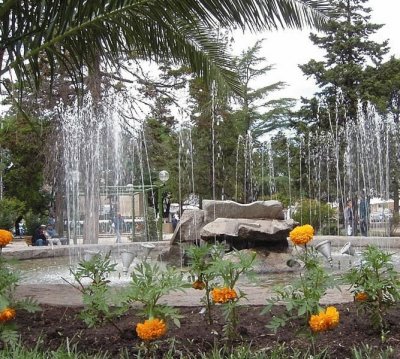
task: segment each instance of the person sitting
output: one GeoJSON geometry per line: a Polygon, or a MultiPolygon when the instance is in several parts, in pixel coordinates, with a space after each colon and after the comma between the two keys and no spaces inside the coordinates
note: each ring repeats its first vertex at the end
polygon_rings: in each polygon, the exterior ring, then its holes
{"type": "Polygon", "coordinates": [[[48,242],[54,245],[60,245],[62,244],[60,239],[58,238],[58,234],[56,230],[53,225],[48,225],[47,228],[44,233],[48,242]]]}
{"type": "Polygon", "coordinates": [[[48,242],[45,233],[46,226],[42,224],[36,229],[33,236],[32,237],[32,246],[47,246],[48,244],[48,242]]]}

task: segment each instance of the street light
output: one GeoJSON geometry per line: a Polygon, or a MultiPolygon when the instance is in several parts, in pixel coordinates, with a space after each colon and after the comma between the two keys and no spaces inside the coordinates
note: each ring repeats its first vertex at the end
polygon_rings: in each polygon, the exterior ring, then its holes
{"type": "Polygon", "coordinates": [[[165,183],[169,178],[169,173],[165,170],[163,170],[159,172],[159,180],[162,182],[160,186],[158,186],[158,192],[159,190],[158,196],[159,216],[158,221],[159,219],[159,239],[163,241],[163,229],[162,231],[163,225],[163,203],[162,194],[161,190],[164,185],[165,187],[165,183]]]}
{"type": "Polygon", "coordinates": [[[165,170],[163,170],[159,172],[159,178],[160,180],[163,184],[164,185],[167,180],[168,182],[169,177],[169,173],[165,170]]]}

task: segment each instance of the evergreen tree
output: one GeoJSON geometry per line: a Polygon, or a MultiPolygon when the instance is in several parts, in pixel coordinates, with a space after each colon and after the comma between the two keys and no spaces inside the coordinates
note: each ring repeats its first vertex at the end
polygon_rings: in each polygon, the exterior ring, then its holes
{"type": "Polygon", "coordinates": [[[253,149],[260,147],[257,141],[260,137],[274,129],[287,127],[290,123],[291,113],[291,109],[294,104],[294,99],[286,98],[271,98],[271,95],[275,92],[283,89],[287,84],[280,82],[273,83],[260,87],[256,88],[255,83],[268,74],[273,69],[273,65],[265,65],[266,61],[265,57],[259,55],[262,44],[262,40],[260,40],[236,58],[236,66],[238,75],[242,88],[241,94],[233,97],[240,108],[234,112],[232,116],[238,124],[239,135],[243,141],[242,151],[239,154],[242,159],[239,173],[243,184],[243,201],[246,203],[256,199],[260,190],[261,178],[255,176],[255,167],[253,157],[253,149]]]}
{"type": "Polygon", "coordinates": [[[399,149],[400,140],[400,60],[392,56],[390,60],[382,64],[378,67],[369,66],[365,71],[367,80],[364,84],[364,92],[370,101],[374,104],[381,115],[393,119],[393,129],[391,132],[391,140],[389,144],[390,148],[389,152],[390,170],[390,189],[394,203],[395,220],[398,224],[399,203],[400,171],[400,147],[399,149]]]}
{"type": "Polygon", "coordinates": [[[300,67],[306,76],[314,78],[321,91],[317,96],[323,99],[331,110],[334,110],[338,102],[342,103],[340,125],[348,120],[356,122],[358,111],[358,100],[364,98],[362,83],[366,80],[364,71],[367,66],[372,64],[376,66],[380,64],[384,55],[388,52],[388,42],[378,43],[371,40],[371,36],[383,26],[370,23],[370,8],[363,6],[369,0],[335,0],[331,3],[336,9],[335,14],[324,26],[322,35],[311,33],[310,38],[313,43],[325,51],[325,60],[320,61],[312,60],[300,67]]]}
{"type": "MultiPolygon", "coordinates": [[[[332,177],[330,183],[337,182],[337,197],[343,201],[345,197],[354,199],[354,204],[358,203],[356,197],[360,190],[369,186],[365,183],[364,168],[370,168],[361,162],[360,152],[363,141],[359,118],[364,114],[360,111],[359,103],[368,100],[370,96],[365,91],[365,84],[369,79],[365,71],[368,66],[378,67],[388,50],[387,41],[380,43],[371,40],[371,36],[375,34],[383,25],[370,23],[370,17],[371,9],[365,6],[366,0],[335,0],[331,2],[336,11],[331,19],[324,25],[322,34],[311,34],[310,38],[313,43],[325,51],[324,60],[320,61],[313,59],[300,67],[306,76],[314,78],[320,90],[316,95],[316,100],[305,100],[301,115],[307,115],[303,119],[307,122],[312,121],[316,126],[309,126],[308,130],[314,132],[310,141],[310,146],[315,146],[319,142],[316,138],[324,138],[327,144],[332,137],[334,141],[334,148],[337,172],[331,173],[332,177]]],[[[318,156],[322,155],[315,148],[314,152],[318,156]]]]}

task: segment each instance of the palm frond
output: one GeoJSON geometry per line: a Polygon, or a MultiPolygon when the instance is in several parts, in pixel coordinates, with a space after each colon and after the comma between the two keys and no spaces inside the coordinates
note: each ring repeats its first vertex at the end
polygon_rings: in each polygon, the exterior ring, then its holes
{"type": "Polygon", "coordinates": [[[84,71],[84,67],[90,67],[96,57],[114,63],[123,55],[130,54],[146,59],[172,58],[177,61],[187,61],[196,72],[204,76],[219,72],[221,77],[231,77],[229,61],[224,61],[221,50],[217,52],[216,41],[212,41],[206,30],[218,27],[235,27],[248,28],[254,31],[275,28],[279,26],[298,27],[309,25],[319,27],[327,18],[327,13],[330,9],[329,1],[299,0],[269,0],[265,1],[247,0],[187,0],[183,1],[169,0],[41,0],[8,0],[0,8],[0,18],[2,22],[0,36],[0,55],[2,62],[0,76],[12,68],[20,79],[31,79],[36,87],[40,79],[40,62],[45,58],[53,68],[57,60],[62,62],[72,74],[77,77],[84,71]]]}

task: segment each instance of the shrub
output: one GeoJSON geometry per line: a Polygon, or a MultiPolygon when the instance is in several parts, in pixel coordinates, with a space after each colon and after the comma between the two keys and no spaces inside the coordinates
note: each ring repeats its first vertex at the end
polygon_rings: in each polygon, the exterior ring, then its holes
{"type": "Polygon", "coordinates": [[[110,257],[110,253],[104,256],[99,253],[93,256],[91,259],[80,262],[76,270],[71,269],[70,271],[77,285],[70,283],[64,279],[67,282],[82,293],[83,297],[84,308],[80,313],[80,317],[88,327],[94,327],[107,322],[114,326],[121,333],[121,329],[117,326],[114,320],[128,309],[127,306],[114,303],[115,295],[111,292],[108,278],[110,274],[115,271],[116,263],[111,263],[110,257]]]}
{"type": "Polygon", "coordinates": [[[223,308],[225,323],[223,327],[225,338],[231,341],[237,337],[238,332],[237,328],[239,321],[237,313],[237,308],[239,300],[246,297],[246,294],[240,290],[236,291],[235,286],[240,277],[244,274],[251,274],[254,261],[256,256],[255,252],[250,253],[238,251],[234,251],[225,259],[215,260],[210,268],[208,268],[206,272],[214,273],[217,280],[218,278],[222,279],[222,283],[217,284],[213,289],[211,293],[214,302],[223,305],[223,308]]]}
{"type": "Polygon", "coordinates": [[[344,282],[350,285],[350,289],[354,295],[360,311],[365,313],[370,317],[373,328],[381,330],[381,340],[385,341],[385,332],[387,325],[385,317],[388,309],[398,302],[400,298],[399,290],[400,288],[400,281],[398,277],[398,273],[395,269],[391,259],[393,254],[388,253],[376,247],[370,245],[363,251],[361,261],[359,265],[350,269],[343,277],[344,282]]]}
{"type": "MultiPolygon", "coordinates": [[[[336,225],[336,220],[334,219],[336,215],[336,210],[330,207],[328,204],[320,202],[321,201],[310,199],[303,199],[297,207],[295,213],[291,216],[294,220],[302,224],[305,223],[312,225],[315,231],[324,230],[324,231],[329,230],[336,225]]],[[[327,234],[333,234],[331,233],[324,233],[327,234]]]]}
{"type": "Polygon", "coordinates": [[[212,324],[211,308],[213,303],[211,299],[212,282],[216,279],[217,274],[209,269],[214,266],[216,261],[220,261],[224,252],[224,246],[220,244],[212,245],[208,244],[203,246],[191,246],[187,251],[188,256],[189,256],[190,272],[195,279],[192,285],[193,288],[199,290],[205,290],[205,293],[201,301],[206,307],[207,315],[209,324],[212,324]]]}
{"type": "Polygon", "coordinates": [[[25,206],[24,202],[14,198],[5,198],[0,201],[0,229],[12,230],[15,220],[22,214],[23,214],[25,210],[25,206]]]}
{"type": "MultiPolygon", "coordinates": [[[[273,317],[267,327],[275,332],[281,327],[283,327],[290,321],[294,319],[304,319],[305,326],[307,326],[311,318],[318,315],[323,309],[320,305],[320,300],[327,290],[335,285],[333,277],[327,273],[324,267],[322,266],[318,257],[318,253],[312,246],[306,245],[313,239],[313,228],[309,224],[298,227],[291,231],[289,236],[292,242],[296,245],[302,244],[294,248],[300,248],[297,252],[295,260],[299,263],[304,263],[304,270],[299,274],[299,278],[292,283],[292,284],[275,288],[276,296],[267,300],[267,306],[263,309],[262,313],[269,312],[273,307],[279,303],[283,303],[287,310],[280,316],[273,317]]],[[[321,315],[324,323],[325,318],[321,315]]]]}

